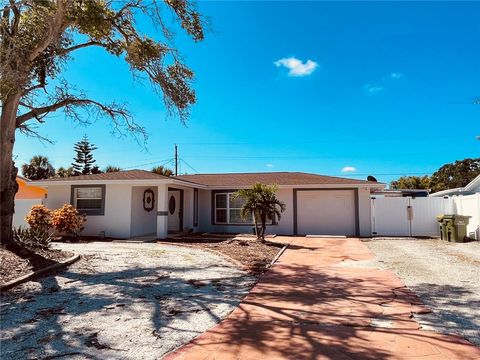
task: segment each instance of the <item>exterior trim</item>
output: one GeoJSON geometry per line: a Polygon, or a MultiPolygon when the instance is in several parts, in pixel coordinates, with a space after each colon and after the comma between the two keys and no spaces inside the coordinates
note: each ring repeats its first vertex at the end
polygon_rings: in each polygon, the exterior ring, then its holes
{"type": "Polygon", "coordinates": [[[298,200],[297,193],[300,191],[320,191],[343,190],[353,190],[354,192],[355,221],[355,236],[360,236],[359,211],[359,189],[355,187],[356,188],[348,188],[341,187],[337,188],[293,188],[293,227],[294,235],[298,235],[298,221],[297,217],[298,209],[298,203],[297,205],[298,200]]]}
{"type": "MultiPolygon", "coordinates": [[[[180,192],[180,196],[179,215],[179,227],[178,231],[182,231],[183,229],[184,203],[184,190],[182,189],[170,187],[168,187],[167,194],[168,197],[168,192],[173,191],[178,191],[180,192]]],[[[167,212],[167,217],[168,215],[168,210],[167,212]]]]}
{"type": "Polygon", "coordinates": [[[198,188],[194,188],[193,197],[193,226],[196,227],[199,225],[199,197],[198,188]]]}
{"type": "Polygon", "coordinates": [[[70,204],[75,207],[74,198],[74,192],[76,188],[85,188],[98,187],[102,189],[102,198],[101,209],[97,210],[80,210],[78,211],[88,216],[104,216],[105,214],[106,189],[106,185],[104,184],[90,184],[88,185],[71,185],[70,204]]]}
{"type": "Polygon", "coordinates": [[[168,211],[157,211],[157,216],[168,216],[168,211]]]}

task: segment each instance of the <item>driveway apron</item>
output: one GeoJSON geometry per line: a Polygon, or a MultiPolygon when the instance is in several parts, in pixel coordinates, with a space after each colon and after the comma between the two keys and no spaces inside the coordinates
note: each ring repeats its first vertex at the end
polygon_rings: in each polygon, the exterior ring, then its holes
{"type": "Polygon", "coordinates": [[[430,359],[480,359],[480,350],[461,337],[422,330],[417,322],[412,318],[412,314],[430,311],[391,271],[361,265],[374,259],[374,254],[357,238],[290,238],[290,246],[268,273],[264,275],[237,309],[225,320],[190,343],[165,357],[169,360],[222,359],[336,359],[430,359]]]}

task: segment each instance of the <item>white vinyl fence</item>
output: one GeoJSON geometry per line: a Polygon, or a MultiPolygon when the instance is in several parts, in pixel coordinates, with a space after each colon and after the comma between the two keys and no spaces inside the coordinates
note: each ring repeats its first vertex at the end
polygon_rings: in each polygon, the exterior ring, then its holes
{"type": "Polygon", "coordinates": [[[42,204],[44,199],[15,199],[15,212],[13,218],[13,226],[16,227],[20,226],[25,227],[29,225],[25,222],[25,218],[28,213],[33,205],[42,204]]]}
{"type": "Polygon", "coordinates": [[[480,194],[464,196],[454,196],[449,198],[433,197],[384,197],[372,196],[371,200],[372,218],[372,234],[375,236],[439,236],[439,225],[436,218],[437,215],[446,214],[457,214],[471,216],[467,230],[470,237],[480,239],[480,194]]]}

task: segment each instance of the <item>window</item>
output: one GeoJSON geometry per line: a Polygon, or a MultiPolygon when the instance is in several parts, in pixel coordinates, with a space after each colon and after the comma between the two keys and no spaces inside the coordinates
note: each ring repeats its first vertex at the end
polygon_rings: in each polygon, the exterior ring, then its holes
{"type": "Polygon", "coordinates": [[[245,203],[245,199],[241,198],[233,198],[233,193],[216,193],[214,199],[214,203],[215,207],[214,209],[215,223],[220,224],[249,224],[253,221],[243,219],[241,216],[241,209],[244,203],[245,203]]]}
{"type": "Polygon", "coordinates": [[[76,207],[80,212],[89,215],[104,215],[105,193],[105,185],[101,186],[72,186],[72,205],[76,207]]]}

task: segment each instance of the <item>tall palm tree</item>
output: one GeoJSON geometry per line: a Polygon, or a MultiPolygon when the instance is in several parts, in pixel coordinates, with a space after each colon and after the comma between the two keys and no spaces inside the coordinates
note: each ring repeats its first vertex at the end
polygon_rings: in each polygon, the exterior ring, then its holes
{"type": "Polygon", "coordinates": [[[253,216],[256,236],[264,242],[265,237],[267,220],[273,221],[276,219],[281,220],[281,213],[285,211],[286,207],[285,204],[276,197],[276,191],[278,190],[278,186],[255,183],[252,188],[239,190],[233,195],[235,199],[240,197],[245,199],[245,204],[242,206],[241,215],[245,220],[253,216]],[[259,220],[261,227],[259,232],[258,225],[259,220]]]}
{"type": "Polygon", "coordinates": [[[46,179],[55,176],[55,170],[49,161],[49,159],[45,156],[40,155],[36,155],[31,158],[28,164],[22,164],[22,172],[23,176],[29,179],[33,180],[46,179]]]}

